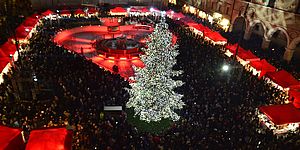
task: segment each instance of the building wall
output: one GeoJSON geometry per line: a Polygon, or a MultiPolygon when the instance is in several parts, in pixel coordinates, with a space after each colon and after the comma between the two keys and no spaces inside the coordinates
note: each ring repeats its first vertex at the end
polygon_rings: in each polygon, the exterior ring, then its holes
{"type": "Polygon", "coordinates": [[[230,24],[229,31],[232,31],[234,22],[238,17],[242,17],[246,21],[246,25],[245,30],[244,39],[249,39],[252,33],[255,32],[253,28],[256,24],[261,24],[264,31],[263,36],[262,48],[268,48],[273,34],[279,30],[286,36],[287,42],[286,50],[283,56],[285,60],[289,61],[292,59],[294,52],[300,50],[299,45],[297,48],[297,44],[300,43],[300,14],[298,14],[299,10],[299,0],[275,0],[273,4],[268,2],[273,0],[268,0],[264,1],[260,0],[187,0],[187,4],[195,7],[201,10],[211,14],[217,12],[223,15],[222,17],[230,20],[230,24]],[[245,10],[247,12],[244,14],[245,10]]]}

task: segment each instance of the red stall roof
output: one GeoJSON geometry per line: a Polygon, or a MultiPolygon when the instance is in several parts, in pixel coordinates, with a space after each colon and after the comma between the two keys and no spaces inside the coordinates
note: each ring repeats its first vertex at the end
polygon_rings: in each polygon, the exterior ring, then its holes
{"type": "Polygon", "coordinates": [[[61,10],[60,13],[62,15],[71,15],[71,14],[70,10],[64,9],[66,10],[61,10]]]}
{"type": "Polygon", "coordinates": [[[204,36],[208,37],[210,39],[215,42],[227,42],[227,39],[222,36],[219,32],[211,31],[212,32],[204,33],[204,36]]]}
{"type": "Polygon", "coordinates": [[[72,144],[72,131],[65,128],[47,128],[45,129],[33,130],[30,132],[30,136],[28,142],[26,146],[26,150],[71,150],[72,144]]]}
{"type": "Polygon", "coordinates": [[[278,69],[277,68],[270,64],[264,59],[263,59],[259,61],[253,61],[249,63],[252,67],[259,71],[261,71],[261,72],[260,76],[264,76],[267,72],[274,72],[278,69]]]}
{"type": "Polygon", "coordinates": [[[118,13],[126,13],[127,11],[127,10],[121,7],[115,7],[115,8],[110,10],[111,12],[118,13]]]}
{"type": "Polygon", "coordinates": [[[47,16],[51,14],[55,14],[50,10],[49,9],[41,14],[44,16],[47,16]]]}
{"type": "Polygon", "coordinates": [[[292,98],[293,98],[293,103],[294,107],[299,108],[300,108],[300,93],[299,89],[295,90],[297,89],[290,88],[289,92],[288,90],[289,94],[289,97],[292,98]]]}
{"type": "Polygon", "coordinates": [[[281,125],[291,123],[295,123],[300,122],[300,109],[295,108],[293,105],[294,104],[284,104],[280,105],[275,105],[263,106],[259,107],[259,110],[267,116],[273,123],[277,125],[281,125]]]}
{"type": "Polygon", "coordinates": [[[144,7],[139,10],[139,11],[143,13],[145,13],[150,12],[148,8],[144,7]]]}
{"type": "MultiPolygon", "coordinates": [[[[237,48],[238,44],[237,43],[232,45],[227,45],[226,48],[227,49],[232,53],[235,55],[237,48]]],[[[237,54],[239,55],[243,53],[246,53],[246,50],[240,46],[238,48],[238,53],[237,54]]]]}
{"type": "Polygon", "coordinates": [[[132,7],[131,9],[130,7],[130,12],[138,12],[138,9],[134,7],[132,7]]]}
{"type": "Polygon", "coordinates": [[[253,54],[250,50],[245,50],[247,51],[238,51],[238,56],[242,59],[248,61],[259,61],[260,59],[260,58],[253,54]]]}
{"type": "Polygon", "coordinates": [[[0,46],[0,50],[1,50],[6,54],[4,55],[8,57],[11,55],[9,54],[14,54],[16,51],[16,45],[10,42],[5,42],[4,44],[0,46]]]}
{"type": "Polygon", "coordinates": [[[93,7],[91,8],[89,8],[88,11],[89,14],[93,14],[98,12],[98,10],[93,7]]]}
{"type": "Polygon", "coordinates": [[[0,149],[3,150],[20,150],[23,146],[24,148],[24,143],[22,139],[21,133],[22,129],[12,128],[0,125],[0,149]]]}
{"type": "Polygon", "coordinates": [[[173,17],[177,18],[181,19],[179,18],[184,18],[186,16],[180,12],[181,13],[175,13],[174,12],[173,17]]]}
{"type": "Polygon", "coordinates": [[[274,72],[270,72],[265,75],[268,77],[276,83],[284,88],[287,88],[293,85],[297,85],[300,84],[300,82],[294,78],[291,74],[284,70],[279,70],[281,71],[274,72]]]}
{"type": "Polygon", "coordinates": [[[79,8],[73,13],[76,15],[84,14],[83,15],[86,13],[81,9],[79,8]]]}
{"type": "Polygon", "coordinates": [[[37,24],[38,20],[37,18],[30,17],[26,18],[26,19],[22,24],[26,27],[33,27],[37,24]]]}
{"type": "Polygon", "coordinates": [[[21,25],[18,26],[16,30],[16,34],[17,38],[21,38],[22,39],[27,37],[29,33],[32,29],[32,27],[25,27],[25,26],[21,24],[21,25]]]}

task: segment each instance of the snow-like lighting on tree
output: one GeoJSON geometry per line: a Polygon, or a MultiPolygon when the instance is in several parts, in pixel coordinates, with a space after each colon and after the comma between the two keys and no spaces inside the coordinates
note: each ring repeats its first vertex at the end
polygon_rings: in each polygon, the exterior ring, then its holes
{"type": "Polygon", "coordinates": [[[141,56],[141,60],[144,62],[145,66],[144,68],[133,67],[135,71],[135,83],[131,83],[131,89],[128,89],[130,96],[130,98],[126,105],[127,108],[134,108],[134,115],[140,117],[140,119],[148,122],[153,121],[159,121],[164,118],[169,118],[175,121],[179,120],[180,116],[174,111],[182,108],[184,104],[181,99],[183,95],[174,92],[174,88],[184,85],[182,81],[175,81],[170,77],[180,75],[183,71],[175,71],[171,69],[176,63],[176,57],[179,53],[177,48],[178,46],[172,44],[172,34],[168,29],[168,25],[165,21],[165,17],[163,15],[161,22],[157,24],[152,34],[149,35],[149,39],[147,42],[147,49],[143,49],[145,55],[141,56]]]}

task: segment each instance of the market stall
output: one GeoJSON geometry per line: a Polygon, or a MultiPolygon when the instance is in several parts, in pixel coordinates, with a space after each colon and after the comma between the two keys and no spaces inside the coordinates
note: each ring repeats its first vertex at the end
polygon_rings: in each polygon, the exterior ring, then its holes
{"type": "Polygon", "coordinates": [[[250,63],[245,66],[246,70],[247,70],[253,73],[253,75],[258,75],[259,77],[260,78],[266,74],[268,72],[274,72],[278,69],[269,63],[264,59],[263,59],[259,61],[250,61],[250,63]]]}
{"type": "Polygon", "coordinates": [[[70,10],[64,9],[66,10],[61,10],[60,13],[61,16],[66,17],[71,17],[71,13],[70,10]]]}
{"type": "Polygon", "coordinates": [[[74,11],[74,16],[78,16],[81,17],[85,16],[85,13],[82,9],[78,8],[78,9],[74,11]]]}
{"type": "Polygon", "coordinates": [[[23,150],[25,147],[25,145],[22,134],[22,130],[18,128],[13,128],[5,126],[0,125],[0,149],[3,150],[23,150]]]}
{"type": "Polygon", "coordinates": [[[26,146],[26,150],[45,150],[43,149],[52,150],[71,150],[72,144],[72,136],[73,134],[71,130],[67,130],[67,129],[63,127],[61,128],[49,128],[33,130],[30,132],[30,136],[28,142],[26,146]]]}
{"type": "Polygon", "coordinates": [[[281,71],[273,72],[267,72],[265,76],[266,76],[266,80],[272,84],[274,86],[280,89],[285,90],[289,90],[289,87],[295,85],[299,85],[300,83],[297,79],[294,78],[291,74],[284,70],[279,70],[281,71]]]}
{"type": "Polygon", "coordinates": [[[260,123],[261,123],[269,129],[273,131],[274,134],[280,134],[290,132],[299,132],[300,114],[300,109],[295,108],[291,102],[290,104],[272,105],[259,107],[259,111],[257,113],[260,123]]]}
{"type": "Polygon", "coordinates": [[[127,10],[121,7],[116,7],[110,10],[110,15],[123,16],[127,16],[128,15],[127,10]]]}

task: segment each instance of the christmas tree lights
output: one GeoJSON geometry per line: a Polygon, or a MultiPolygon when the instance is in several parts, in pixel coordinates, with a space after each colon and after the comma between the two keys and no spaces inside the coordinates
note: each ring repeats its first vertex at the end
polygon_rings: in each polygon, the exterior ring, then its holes
{"type": "Polygon", "coordinates": [[[162,16],[161,22],[156,25],[153,33],[149,35],[149,39],[147,42],[147,47],[149,48],[143,49],[146,55],[141,56],[141,60],[144,62],[145,66],[144,68],[140,68],[134,67],[135,73],[135,83],[131,83],[131,89],[128,89],[130,96],[130,98],[126,105],[128,109],[133,107],[135,116],[140,116],[140,119],[148,122],[153,121],[159,121],[164,118],[168,118],[176,121],[180,118],[178,114],[174,111],[182,108],[184,104],[181,100],[183,95],[174,92],[174,88],[184,85],[182,81],[175,81],[170,77],[178,75],[182,73],[181,71],[175,71],[171,69],[176,63],[176,56],[179,54],[177,49],[177,45],[172,45],[172,34],[168,29],[168,25],[165,21],[165,17],[162,16]]]}

